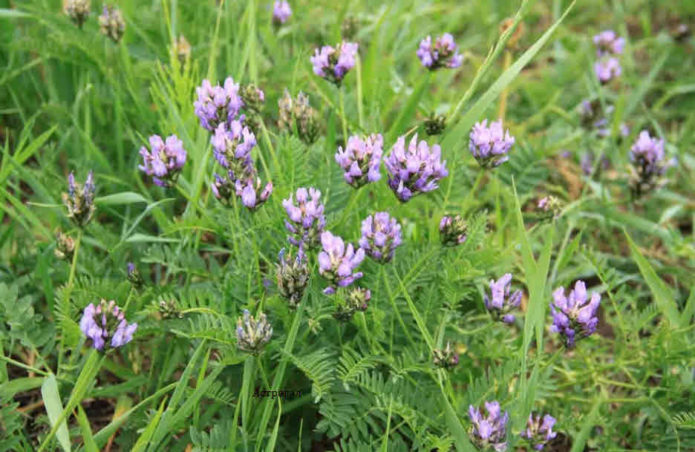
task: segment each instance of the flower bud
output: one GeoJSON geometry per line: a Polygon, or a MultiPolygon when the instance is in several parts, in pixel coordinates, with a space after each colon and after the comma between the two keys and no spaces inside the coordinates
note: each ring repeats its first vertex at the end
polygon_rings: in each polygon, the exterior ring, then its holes
{"type": "Polygon", "coordinates": [[[264,313],[259,312],[255,319],[246,308],[243,312],[243,316],[238,318],[236,331],[237,339],[237,347],[242,351],[255,355],[259,354],[265,346],[271,339],[273,330],[264,313]]]}
{"type": "Polygon", "coordinates": [[[459,215],[455,215],[454,217],[448,216],[442,217],[439,226],[441,241],[444,246],[456,246],[465,242],[467,238],[467,225],[463,218],[459,215]]]}
{"type": "Polygon", "coordinates": [[[68,177],[68,193],[63,193],[62,198],[63,202],[67,209],[68,213],[68,218],[72,220],[78,227],[83,227],[87,225],[91,219],[96,208],[94,205],[94,196],[96,187],[93,178],[93,174],[90,170],[83,186],[76,182],[72,171],[68,177]]]}
{"type": "Polygon", "coordinates": [[[436,367],[442,368],[446,370],[449,370],[458,365],[459,361],[459,357],[457,353],[452,349],[451,345],[448,341],[446,347],[443,349],[433,349],[433,362],[436,367]]]}
{"type": "Polygon", "coordinates": [[[73,257],[75,248],[75,241],[69,236],[61,231],[57,231],[56,236],[56,247],[54,251],[56,258],[63,260],[71,261],[73,257]]]}
{"type": "Polygon", "coordinates": [[[294,309],[299,305],[309,281],[310,270],[307,264],[306,257],[301,247],[293,260],[292,256],[286,256],[284,248],[279,255],[280,262],[276,266],[276,274],[278,290],[283,297],[288,300],[290,309],[294,309]]]}
{"type": "Polygon", "coordinates": [[[63,6],[64,12],[68,15],[72,22],[76,24],[80,29],[87,19],[90,13],[91,5],[91,0],[63,0],[63,6]]]}
{"type": "Polygon", "coordinates": [[[101,33],[110,38],[116,43],[120,41],[124,34],[126,25],[120,9],[115,6],[108,6],[104,5],[102,14],[98,17],[101,33]]]}

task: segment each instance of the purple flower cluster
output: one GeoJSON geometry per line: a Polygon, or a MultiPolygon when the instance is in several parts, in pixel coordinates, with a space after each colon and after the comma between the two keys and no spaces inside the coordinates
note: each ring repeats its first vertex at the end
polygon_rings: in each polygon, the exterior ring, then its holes
{"type": "Polygon", "coordinates": [[[417,52],[417,56],[420,60],[423,66],[430,70],[434,70],[445,67],[448,68],[457,68],[463,63],[463,56],[459,54],[453,37],[450,33],[446,33],[441,36],[437,37],[433,46],[431,36],[428,36],[420,42],[417,52]]]}
{"type": "Polygon", "coordinates": [[[511,136],[508,130],[504,131],[501,120],[491,122],[489,127],[487,119],[480,122],[476,123],[470,133],[469,149],[471,153],[482,167],[487,168],[496,167],[509,160],[508,152],[515,142],[515,138],[511,136]]]}
{"type": "Polygon", "coordinates": [[[490,295],[485,294],[484,299],[485,307],[495,318],[500,319],[504,322],[510,324],[514,322],[515,316],[509,312],[520,305],[522,294],[521,290],[517,290],[512,293],[511,289],[512,273],[506,273],[496,281],[491,280],[489,284],[490,291],[490,295]]]}
{"type": "Polygon", "coordinates": [[[324,290],[324,294],[331,294],[335,293],[336,287],[345,287],[350,285],[356,280],[363,276],[362,272],[355,271],[365,257],[365,251],[361,248],[354,249],[353,245],[349,243],[346,245],[342,238],[334,235],[327,230],[321,234],[322,251],[318,254],[319,269],[319,273],[329,281],[329,287],[324,290]]]}
{"type": "Polygon", "coordinates": [[[557,436],[557,432],[551,431],[557,420],[548,414],[542,416],[531,413],[527,421],[527,428],[520,433],[521,437],[526,439],[530,443],[534,450],[543,450],[546,444],[557,436]]]}
{"type": "Polygon", "coordinates": [[[312,187],[307,190],[307,188],[297,188],[294,199],[292,193],[288,198],[283,200],[282,204],[285,209],[289,219],[285,221],[286,228],[292,235],[288,237],[288,241],[297,247],[301,244],[307,248],[311,248],[318,244],[322,232],[325,226],[324,205],[320,202],[321,192],[312,187]]]}
{"type": "Polygon", "coordinates": [[[143,164],[139,165],[139,169],[149,176],[153,176],[154,183],[162,187],[168,187],[174,184],[180,172],[186,161],[187,154],[183,147],[183,143],[175,135],[171,135],[164,140],[158,135],[154,135],[149,137],[150,149],[149,151],[146,146],[141,147],[139,152],[143,159],[143,164]]]}
{"type": "Polygon", "coordinates": [[[339,44],[335,48],[331,46],[324,46],[319,49],[316,49],[314,54],[311,58],[314,73],[319,76],[339,86],[348,71],[354,67],[358,49],[358,44],[344,41],[339,44]]]}
{"type": "Polygon", "coordinates": [[[87,225],[91,219],[96,209],[94,202],[94,196],[96,188],[92,171],[90,171],[83,186],[76,182],[72,171],[68,177],[68,193],[63,193],[62,198],[63,202],[66,207],[68,212],[67,216],[71,220],[79,227],[83,227],[87,225]]]}
{"type": "Polygon", "coordinates": [[[131,341],[134,333],[137,329],[137,323],[128,324],[123,313],[113,300],[110,301],[103,300],[96,306],[91,303],[84,309],[80,324],[80,329],[87,338],[91,339],[93,348],[101,350],[106,346],[113,348],[121,347],[131,341]]]}
{"type": "Polygon", "coordinates": [[[414,196],[434,190],[438,187],[438,181],[447,176],[446,161],[441,161],[441,150],[439,145],[435,144],[430,147],[424,139],[418,143],[416,133],[406,149],[404,136],[399,137],[393,147],[391,152],[384,162],[389,174],[388,184],[401,202],[406,202],[414,196]]]}
{"type": "Polygon", "coordinates": [[[597,77],[602,84],[605,84],[621,75],[622,70],[617,56],[623,53],[625,39],[619,36],[612,30],[606,30],[594,36],[593,41],[597,48],[597,54],[599,59],[594,66],[594,70],[597,77]]]}
{"type": "Polygon", "coordinates": [[[289,19],[292,14],[292,11],[288,2],[283,0],[284,1],[275,1],[273,8],[273,23],[276,25],[281,25],[285,23],[289,19]]]}
{"type": "Polygon", "coordinates": [[[357,136],[350,136],[345,149],[339,147],[335,155],[335,160],[344,171],[344,177],[347,183],[356,188],[358,188],[370,182],[374,182],[379,180],[381,176],[379,169],[383,152],[383,138],[381,134],[373,134],[363,139],[357,136]]]}
{"type": "Polygon", "coordinates": [[[444,215],[440,221],[439,228],[442,244],[446,246],[456,246],[464,243],[467,238],[467,225],[464,219],[460,215],[456,215],[453,217],[444,215]]]}
{"type": "Polygon", "coordinates": [[[239,84],[233,82],[235,81],[229,76],[225,81],[223,86],[217,85],[213,87],[208,79],[204,79],[201,86],[196,88],[197,99],[194,103],[194,110],[200,121],[201,126],[207,130],[213,132],[221,123],[230,123],[236,119],[243,120],[243,117],[238,117],[240,110],[243,106],[243,101],[239,93],[239,84]]]}
{"type": "Polygon", "coordinates": [[[402,243],[401,232],[401,227],[395,218],[390,217],[387,212],[378,212],[373,215],[368,216],[362,223],[361,228],[362,235],[359,241],[359,246],[373,259],[378,262],[383,263],[389,262],[393,258],[396,248],[402,243]]]}
{"type": "Polygon", "coordinates": [[[651,137],[648,131],[644,130],[639,133],[638,138],[631,148],[630,157],[632,164],[630,179],[630,183],[634,195],[639,196],[662,185],[665,181],[662,177],[668,168],[675,165],[675,159],[666,160],[664,148],[665,143],[663,139],[659,139],[655,137],[651,137]]]}
{"type": "Polygon", "coordinates": [[[113,40],[116,44],[120,41],[124,34],[126,25],[121,12],[119,8],[115,6],[110,6],[104,5],[102,13],[98,18],[101,33],[113,40]]]}
{"type": "MultiPolygon", "coordinates": [[[[598,136],[603,138],[609,136],[611,132],[609,119],[614,109],[613,105],[608,105],[604,108],[599,100],[590,101],[585,99],[581,104],[580,111],[582,125],[588,129],[595,129],[598,136]]],[[[625,123],[621,123],[619,127],[619,132],[621,137],[625,137],[630,134],[630,129],[625,123]]]]}
{"type": "Polygon", "coordinates": [[[263,185],[259,177],[250,153],[256,144],[256,139],[254,134],[238,120],[233,120],[230,124],[220,123],[211,139],[214,155],[219,164],[227,170],[227,179],[215,173],[211,189],[216,198],[225,203],[229,203],[229,199],[233,193],[240,197],[243,205],[252,210],[257,209],[269,198],[273,188],[272,182],[263,185]]]}
{"type": "Polygon", "coordinates": [[[506,430],[509,417],[508,412],[501,413],[500,403],[496,401],[485,402],[485,406],[486,416],[483,415],[483,410],[469,405],[469,417],[472,423],[472,430],[470,434],[473,442],[479,449],[484,450],[491,448],[498,452],[505,451],[507,447],[506,438],[506,430]]]}
{"type": "Polygon", "coordinates": [[[619,36],[612,30],[605,30],[594,36],[593,41],[597,48],[597,55],[600,57],[607,55],[619,55],[623,53],[625,43],[625,39],[619,36]]]}
{"type": "Polygon", "coordinates": [[[597,312],[600,304],[601,298],[600,294],[594,292],[589,299],[588,297],[585,284],[582,280],[576,282],[574,289],[570,291],[569,296],[565,296],[565,288],[557,288],[553,293],[553,301],[550,305],[551,311],[553,318],[553,324],[550,330],[564,336],[565,341],[567,348],[573,348],[577,340],[583,337],[588,337],[596,331],[598,320],[597,312]]]}

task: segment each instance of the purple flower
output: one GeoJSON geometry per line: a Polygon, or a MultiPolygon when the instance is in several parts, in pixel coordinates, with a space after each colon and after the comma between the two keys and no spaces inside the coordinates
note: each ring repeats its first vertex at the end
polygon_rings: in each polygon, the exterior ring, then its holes
{"type": "Polygon", "coordinates": [[[605,30],[594,36],[593,41],[597,48],[597,55],[600,57],[611,54],[614,55],[620,55],[623,51],[625,43],[625,39],[619,36],[612,30],[605,30]]]}
{"type": "Polygon", "coordinates": [[[481,122],[476,123],[470,133],[469,148],[471,153],[482,167],[487,168],[496,167],[509,160],[508,152],[515,142],[515,138],[511,136],[508,130],[504,131],[501,119],[490,123],[489,128],[487,118],[481,122]]]}
{"type": "Polygon", "coordinates": [[[490,295],[484,294],[484,301],[486,309],[497,319],[502,319],[503,322],[510,324],[514,322],[515,316],[510,313],[513,309],[519,306],[522,298],[522,292],[518,290],[511,292],[512,273],[506,273],[496,281],[491,280],[489,284],[490,291],[490,295]]]}
{"type": "Polygon", "coordinates": [[[439,228],[441,240],[444,246],[456,246],[464,243],[467,238],[467,224],[460,215],[456,215],[453,217],[444,215],[440,221],[439,228]]]}
{"type": "Polygon", "coordinates": [[[393,147],[391,152],[384,162],[389,174],[388,184],[401,202],[406,202],[414,196],[434,190],[438,187],[438,181],[447,176],[446,161],[441,162],[441,150],[439,145],[435,144],[430,147],[424,140],[418,143],[416,133],[406,149],[404,136],[399,137],[393,147]]]}
{"type": "Polygon", "coordinates": [[[431,36],[428,36],[420,42],[417,52],[417,56],[421,61],[422,65],[430,70],[434,70],[445,67],[450,68],[458,68],[462,63],[464,57],[457,52],[457,47],[451,34],[446,33],[441,36],[437,37],[433,47],[431,36]]]}
{"type": "Polygon", "coordinates": [[[173,185],[186,161],[187,154],[183,147],[183,143],[174,135],[170,135],[164,142],[159,135],[154,135],[149,138],[150,150],[143,146],[139,152],[143,159],[143,164],[139,165],[139,169],[149,176],[153,176],[154,183],[160,186],[165,187],[173,185]]]}
{"type": "Polygon", "coordinates": [[[218,199],[222,204],[227,205],[231,202],[232,195],[236,193],[235,181],[232,179],[233,175],[229,173],[227,177],[214,173],[214,181],[210,185],[211,190],[216,199],[218,199]]]}
{"type": "Polygon", "coordinates": [[[583,337],[588,337],[596,331],[598,320],[597,312],[600,304],[601,298],[600,294],[594,292],[588,299],[585,283],[581,280],[576,282],[574,290],[570,291],[569,296],[565,297],[565,288],[557,288],[553,293],[553,297],[554,301],[550,303],[551,312],[553,317],[553,323],[550,330],[564,336],[565,341],[567,348],[573,348],[577,340],[583,337]]]}
{"type": "Polygon", "coordinates": [[[239,84],[235,83],[230,76],[225,81],[223,86],[217,85],[213,87],[207,79],[203,81],[201,86],[196,88],[197,99],[194,103],[195,114],[199,117],[201,126],[209,131],[213,131],[222,123],[230,123],[236,119],[243,121],[243,116],[238,117],[239,112],[243,105],[243,101],[239,93],[239,84]]]}
{"type": "Polygon", "coordinates": [[[620,64],[617,58],[613,57],[605,57],[595,63],[594,68],[595,73],[597,77],[602,84],[606,84],[615,78],[619,77],[621,75],[622,71],[620,64]]]}
{"type": "Polygon", "coordinates": [[[506,438],[506,429],[509,417],[508,412],[501,413],[500,404],[496,401],[484,403],[487,416],[483,416],[483,410],[469,405],[469,417],[472,423],[472,430],[470,434],[473,443],[481,450],[492,448],[496,451],[500,452],[505,451],[507,447],[506,438]]]}
{"type": "Polygon", "coordinates": [[[312,187],[307,190],[306,188],[299,188],[296,192],[296,205],[292,193],[289,198],[283,200],[282,204],[285,209],[289,219],[285,221],[286,228],[292,235],[288,237],[288,241],[296,246],[302,244],[307,248],[311,248],[318,244],[320,236],[325,226],[324,205],[320,202],[321,192],[312,187]]]}
{"type": "Polygon", "coordinates": [[[234,120],[228,125],[225,123],[220,123],[216,129],[214,134],[211,138],[211,142],[213,147],[213,153],[219,164],[230,171],[230,178],[235,179],[246,177],[253,170],[253,164],[251,156],[251,152],[256,144],[256,139],[254,134],[238,120],[234,120]]]}
{"type": "Polygon", "coordinates": [[[92,346],[98,350],[102,350],[106,346],[113,348],[121,347],[131,341],[134,333],[138,327],[137,323],[128,324],[123,313],[113,300],[111,301],[102,300],[98,305],[90,304],[84,309],[82,317],[80,321],[80,328],[84,335],[92,341],[92,346]]]}
{"type": "Polygon", "coordinates": [[[655,137],[651,137],[648,131],[644,130],[639,133],[638,138],[631,148],[630,159],[632,163],[632,167],[630,173],[630,183],[634,195],[639,196],[646,192],[657,188],[665,183],[665,179],[662,178],[668,168],[675,165],[675,159],[666,160],[664,148],[665,143],[663,139],[659,139],[655,137]]]}
{"type": "Polygon", "coordinates": [[[319,76],[339,86],[347,72],[354,67],[359,44],[343,41],[335,48],[331,46],[324,46],[319,49],[316,49],[314,54],[311,58],[314,73],[319,76]]]}
{"type": "Polygon", "coordinates": [[[116,43],[120,41],[124,34],[126,25],[121,12],[119,8],[115,6],[110,6],[104,5],[102,13],[98,18],[101,33],[110,38],[116,43]]]}
{"type": "Polygon", "coordinates": [[[86,226],[92,218],[96,208],[94,204],[94,196],[96,188],[94,183],[93,172],[90,170],[83,186],[75,181],[74,173],[71,172],[68,177],[68,193],[62,193],[62,200],[68,211],[67,215],[77,226],[82,227],[86,226]]]}
{"type": "Polygon", "coordinates": [[[336,286],[341,287],[345,287],[350,285],[356,280],[362,277],[362,272],[354,272],[365,257],[364,249],[358,248],[356,252],[352,244],[345,244],[342,238],[335,236],[327,230],[321,234],[321,242],[323,250],[318,254],[319,269],[319,273],[328,280],[329,286],[323,293],[330,294],[335,292],[336,286]]]}
{"type": "Polygon", "coordinates": [[[242,351],[256,355],[260,353],[264,347],[271,339],[273,330],[264,313],[259,312],[255,319],[248,310],[244,309],[243,316],[238,318],[236,331],[237,339],[237,347],[242,351]]]}
{"type": "Polygon", "coordinates": [[[237,179],[235,183],[235,189],[237,196],[241,198],[242,204],[250,210],[254,210],[261,206],[269,197],[272,192],[273,188],[272,182],[268,182],[264,187],[260,178],[251,176],[246,179],[237,179]]]}
{"type": "Polygon", "coordinates": [[[557,432],[551,431],[557,420],[548,414],[542,416],[531,413],[527,421],[527,428],[520,433],[520,436],[528,441],[535,450],[542,450],[546,444],[557,436],[557,432]]]}
{"type": "Polygon", "coordinates": [[[350,136],[347,143],[345,150],[340,146],[334,158],[344,171],[344,177],[347,183],[356,188],[358,188],[370,182],[374,182],[379,180],[381,176],[379,170],[383,150],[383,138],[381,134],[373,134],[363,139],[357,136],[350,136]]]}
{"type": "Polygon", "coordinates": [[[276,25],[281,25],[285,23],[290,17],[292,13],[289,3],[286,1],[275,1],[273,9],[273,23],[276,25]]]}
{"type": "Polygon", "coordinates": [[[373,259],[378,262],[383,263],[389,262],[393,258],[396,248],[401,245],[402,241],[401,234],[401,227],[395,218],[390,217],[387,212],[378,212],[373,215],[368,216],[362,223],[361,228],[362,235],[359,241],[359,246],[373,259]]]}

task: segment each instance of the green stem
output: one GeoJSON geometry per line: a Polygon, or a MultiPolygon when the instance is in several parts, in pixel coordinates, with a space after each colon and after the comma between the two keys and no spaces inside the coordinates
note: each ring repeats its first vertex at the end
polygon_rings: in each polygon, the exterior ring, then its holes
{"type": "Polygon", "coordinates": [[[345,116],[344,99],[344,94],[342,88],[338,88],[339,96],[340,112],[342,124],[343,136],[343,143],[347,143],[348,138],[347,127],[347,121],[345,116]]]}
{"type": "MultiPolygon", "coordinates": [[[[80,228],[76,241],[75,239],[75,247],[67,284],[62,301],[62,313],[65,315],[69,315],[70,299],[71,293],[73,288],[76,270],[76,265],[83,232],[80,228]]],[[[58,361],[56,371],[59,374],[63,358],[65,335],[63,322],[61,320],[61,336],[58,355],[58,361]]]]}

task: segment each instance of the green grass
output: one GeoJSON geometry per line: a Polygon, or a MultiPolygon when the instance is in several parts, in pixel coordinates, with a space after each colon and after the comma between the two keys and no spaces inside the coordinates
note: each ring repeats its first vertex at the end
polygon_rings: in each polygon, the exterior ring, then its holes
{"type": "Polygon", "coordinates": [[[293,14],[285,26],[273,27],[270,1],[119,1],[128,27],[119,45],[100,35],[96,17],[102,2],[93,0],[91,17],[80,30],[62,13],[61,0],[0,0],[0,450],[291,450],[473,450],[467,406],[497,399],[509,413],[508,450],[525,447],[519,436],[531,411],[553,414],[559,434],[549,451],[607,450],[695,451],[695,355],[693,317],[695,310],[695,91],[693,38],[676,41],[672,34],[679,23],[693,23],[695,3],[675,0],[545,0],[291,2],[293,14]],[[387,211],[401,223],[404,242],[388,265],[365,259],[359,284],[373,293],[368,310],[343,323],[334,318],[335,297],[326,296],[313,252],[310,284],[297,311],[290,310],[274,285],[277,254],[287,244],[282,201],[301,186],[320,188],[326,207],[327,229],[354,243],[359,239],[361,221],[374,212],[387,211]],[[195,88],[206,78],[220,82],[226,77],[264,89],[265,101],[253,155],[264,181],[271,179],[275,188],[268,202],[252,214],[238,202],[225,208],[209,191],[215,165],[208,132],[200,126],[193,107],[195,88]],[[383,179],[356,191],[346,184],[333,156],[348,134],[382,133],[386,155],[398,136],[409,134],[440,145],[450,173],[437,190],[400,204],[383,179]],[[551,292],[580,280],[602,295],[598,332],[569,351],[549,328],[551,292]],[[636,201],[631,198],[627,174],[630,147],[643,128],[665,139],[667,155],[679,163],[667,172],[668,184],[636,201]],[[108,353],[93,352],[78,326],[83,308],[102,299],[115,300],[139,326],[132,343],[108,353]],[[175,188],[161,189],[138,170],[140,148],[151,134],[179,136],[189,156],[175,188]],[[482,171],[468,151],[468,134],[474,122],[500,117],[516,138],[509,162],[491,171],[482,171]],[[339,89],[313,74],[309,59],[316,47],[341,41],[347,20],[354,20],[360,58],[339,89]],[[322,130],[311,146],[277,128],[278,102],[285,90],[308,93],[322,130]],[[92,169],[97,185],[95,218],[83,231],[70,224],[61,200],[71,170],[81,182],[92,169]],[[609,27],[627,38],[620,80],[602,87],[594,77],[594,34],[609,27]],[[509,272],[525,297],[513,326],[493,321],[482,303],[490,280],[509,272]],[[421,38],[451,31],[465,59],[460,69],[427,72],[414,54],[421,38]],[[236,349],[236,320],[244,309],[266,312],[275,332],[258,357],[236,349]],[[577,109],[584,98],[614,106],[605,139],[582,127],[577,109]],[[455,248],[442,248],[437,224],[444,214],[462,214],[468,223],[468,241],[455,248]],[[448,372],[432,365],[432,351],[449,343],[459,352],[459,364],[448,372]],[[535,208],[538,199],[551,193],[564,204],[558,218],[541,222],[535,208]],[[54,256],[58,228],[77,241],[73,260],[59,260],[54,256]],[[428,138],[422,123],[432,112],[447,117],[444,134],[428,138]],[[180,34],[192,44],[191,58],[183,67],[170,48],[180,34]],[[295,399],[254,398],[255,390],[301,390],[295,399]],[[126,262],[135,262],[147,284],[138,290],[126,280],[126,262]],[[587,152],[606,157],[607,168],[595,157],[591,176],[583,174],[579,163],[587,152]],[[173,301],[181,317],[163,317],[159,301],[173,301]],[[510,17],[515,27],[501,33],[499,24],[510,17]],[[631,128],[628,137],[618,137],[622,122],[631,128]]]}

